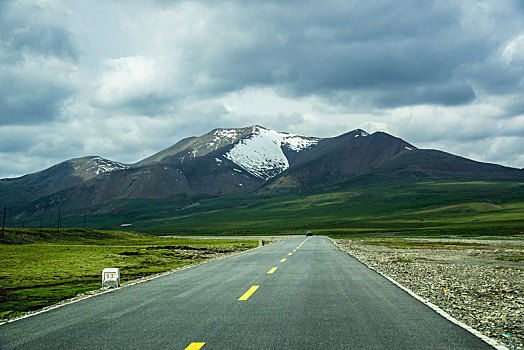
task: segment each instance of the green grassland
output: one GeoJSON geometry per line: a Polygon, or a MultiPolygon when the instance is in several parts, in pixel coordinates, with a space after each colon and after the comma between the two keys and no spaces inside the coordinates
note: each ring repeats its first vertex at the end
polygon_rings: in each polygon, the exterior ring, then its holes
{"type": "Polygon", "coordinates": [[[298,233],[307,230],[332,235],[402,233],[420,234],[493,235],[518,234],[524,232],[524,184],[517,182],[404,182],[395,183],[363,184],[345,183],[340,185],[341,190],[320,188],[308,192],[273,194],[258,193],[201,200],[188,206],[173,207],[169,200],[150,202],[155,210],[143,210],[149,207],[147,201],[127,201],[125,215],[102,215],[90,217],[90,224],[102,229],[118,229],[122,223],[131,224],[131,229],[156,234],[173,233],[185,235],[216,234],[242,235],[247,234],[277,234],[298,233]]]}
{"type": "Polygon", "coordinates": [[[147,235],[131,233],[69,229],[60,231],[45,229],[7,229],[4,235],[0,236],[0,318],[13,317],[57,302],[101,287],[101,270],[107,267],[115,267],[120,268],[123,282],[205,260],[206,258],[196,254],[181,254],[168,247],[173,246],[196,247],[205,247],[213,251],[236,251],[258,247],[258,240],[220,239],[202,239],[160,238],[147,235]]]}
{"type": "MultiPolygon", "coordinates": [[[[454,182],[438,181],[404,181],[384,183],[361,182],[357,180],[295,192],[260,192],[217,198],[193,198],[122,200],[106,204],[104,209],[111,209],[109,214],[99,214],[93,210],[88,212],[86,227],[100,230],[63,229],[59,232],[55,229],[7,229],[5,234],[0,236],[0,317],[14,316],[100,287],[100,273],[104,267],[119,267],[124,281],[201,261],[201,256],[194,254],[181,254],[169,249],[152,249],[161,246],[201,246],[232,250],[251,248],[259,243],[254,240],[221,240],[168,239],[141,234],[118,231],[123,228],[158,235],[250,235],[302,233],[306,230],[339,238],[359,236],[365,239],[423,236],[498,236],[502,239],[506,236],[524,235],[524,183],[497,181],[454,182]]],[[[83,212],[64,216],[62,227],[83,227],[83,212]]],[[[56,218],[42,218],[43,225],[49,227],[56,226],[56,218]]],[[[522,261],[522,255],[509,255],[500,257],[509,261],[522,261]]],[[[39,226],[39,221],[25,222],[26,226],[39,226]]]]}

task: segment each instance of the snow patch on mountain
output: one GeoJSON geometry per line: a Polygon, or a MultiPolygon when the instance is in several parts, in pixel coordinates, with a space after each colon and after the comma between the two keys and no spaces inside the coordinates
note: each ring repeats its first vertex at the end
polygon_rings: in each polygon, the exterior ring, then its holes
{"type": "Polygon", "coordinates": [[[222,139],[236,140],[239,134],[240,135],[241,134],[240,130],[236,129],[219,129],[214,131],[215,138],[214,141],[219,141],[222,139]]]}
{"type": "Polygon", "coordinates": [[[229,152],[225,154],[225,158],[230,160],[253,175],[266,180],[279,174],[283,171],[289,168],[289,163],[282,149],[283,144],[296,152],[309,147],[317,143],[319,139],[311,138],[306,138],[292,134],[284,133],[255,126],[252,134],[240,140],[229,152]]]}
{"type": "Polygon", "coordinates": [[[86,170],[87,172],[91,172],[97,175],[117,170],[127,169],[130,167],[121,163],[112,161],[98,157],[94,157],[90,159],[89,164],[86,170]]]}
{"type": "Polygon", "coordinates": [[[286,145],[292,150],[298,152],[302,150],[310,147],[318,143],[319,139],[313,138],[306,138],[296,135],[291,135],[289,134],[283,138],[282,143],[282,144],[286,145]]]}
{"type": "Polygon", "coordinates": [[[241,131],[237,129],[218,129],[213,132],[213,139],[209,143],[207,149],[213,149],[215,150],[227,144],[233,143],[241,137],[241,131]]]}
{"type": "Polygon", "coordinates": [[[220,148],[231,144],[235,142],[241,138],[245,129],[216,129],[211,132],[198,138],[198,140],[191,145],[190,149],[187,154],[189,158],[193,159],[199,156],[202,156],[220,148]]]}

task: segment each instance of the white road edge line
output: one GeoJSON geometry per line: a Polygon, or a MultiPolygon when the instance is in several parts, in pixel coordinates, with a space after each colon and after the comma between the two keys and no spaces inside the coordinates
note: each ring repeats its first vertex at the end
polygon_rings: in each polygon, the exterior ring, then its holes
{"type": "Polygon", "coordinates": [[[493,347],[498,350],[508,350],[510,349],[501,344],[494,339],[488,337],[477,330],[458,320],[439,307],[422,297],[418,295],[414,292],[408,288],[402,285],[395,280],[375,269],[367,264],[356,257],[345,251],[330,237],[324,236],[324,237],[328,238],[331,242],[343,252],[349,255],[357,260],[370,269],[376,272],[384,277],[401,289],[403,290],[419,301],[423,303],[432,309],[440,315],[451,322],[461,327],[479,338],[493,347]]]}
{"type": "Polygon", "coordinates": [[[0,326],[34,316],[68,305],[111,292],[124,288],[149,281],[158,278],[180,271],[191,268],[222,259],[241,254],[253,251],[257,249],[267,247],[268,245],[263,246],[259,246],[255,248],[240,252],[232,253],[231,254],[207,260],[202,262],[184,266],[164,272],[150,276],[147,276],[137,280],[127,282],[126,284],[116,288],[112,288],[104,291],[99,290],[94,290],[95,294],[86,295],[79,298],[75,297],[63,301],[57,304],[49,306],[37,311],[6,321],[0,322],[0,326]]]}

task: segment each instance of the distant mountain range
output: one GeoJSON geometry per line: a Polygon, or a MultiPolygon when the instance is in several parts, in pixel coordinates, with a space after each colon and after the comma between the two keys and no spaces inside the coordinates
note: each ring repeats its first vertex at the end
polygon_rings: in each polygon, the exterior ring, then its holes
{"type": "Polygon", "coordinates": [[[85,157],[68,160],[42,171],[20,177],[0,180],[0,203],[14,209],[19,217],[35,217],[59,209],[67,211],[94,210],[103,206],[109,212],[111,208],[110,202],[133,199],[155,199],[180,197],[225,196],[246,192],[263,191],[270,193],[278,193],[282,191],[302,191],[319,186],[327,186],[353,179],[365,178],[369,181],[442,179],[466,180],[473,179],[488,179],[507,180],[524,179],[524,170],[478,162],[436,150],[421,150],[403,140],[382,132],[370,134],[360,129],[332,138],[307,137],[268,129],[259,126],[236,129],[216,129],[202,136],[187,138],[164,150],[134,164],[124,164],[98,157],[85,157]]]}

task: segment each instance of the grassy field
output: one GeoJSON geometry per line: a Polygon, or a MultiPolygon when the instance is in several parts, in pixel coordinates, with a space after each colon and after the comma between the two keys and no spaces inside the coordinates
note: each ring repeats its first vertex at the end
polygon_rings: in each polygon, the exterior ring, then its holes
{"type": "Polygon", "coordinates": [[[20,315],[77,295],[77,294],[101,288],[101,270],[107,267],[116,267],[120,269],[122,281],[126,281],[176,268],[205,260],[217,252],[228,252],[244,250],[258,246],[258,240],[226,239],[188,239],[172,238],[168,239],[125,232],[93,231],[69,229],[60,231],[41,229],[7,229],[4,235],[0,237],[0,318],[6,318],[20,315]],[[183,253],[173,247],[184,247],[183,253]],[[197,250],[191,253],[192,248],[206,248],[197,250]]]}
{"type": "MultiPolygon", "coordinates": [[[[399,183],[355,185],[345,184],[339,186],[345,190],[331,190],[325,194],[325,189],[304,193],[275,195],[258,193],[225,198],[205,199],[184,207],[173,207],[169,200],[151,201],[151,211],[147,201],[127,202],[122,215],[90,216],[90,225],[105,229],[117,229],[123,224],[131,224],[131,229],[156,234],[170,233],[191,235],[206,234],[228,234],[233,235],[302,233],[305,229],[335,235],[344,235],[358,233],[380,234],[386,232],[393,233],[475,235],[487,234],[492,235],[516,234],[524,232],[524,184],[515,182],[399,182],[399,183]]],[[[80,216],[72,219],[71,225],[80,226],[80,216]]]]}
{"type": "MultiPolygon", "coordinates": [[[[119,201],[110,214],[100,215],[90,211],[87,216],[87,227],[105,230],[99,231],[68,229],[59,232],[55,229],[8,229],[5,235],[0,235],[0,318],[14,316],[99,287],[101,270],[106,267],[119,267],[124,281],[201,261],[205,256],[195,254],[182,253],[178,250],[153,248],[163,246],[201,246],[232,250],[250,248],[257,245],[259,241],[166,239],[118,231],[123,228],[158,235],[166,234],[187,235],[271,235],[301,233],[307,230],[337,238],[352,237],[375,238],[421,236],[484,236],[499,237],[524,235],[524,183],[496,181],[454,182],[437,181],[427,182],[405,181],[384,183],[363,183],[347,182],[326,188],[318,188],[299,193],[256,193],[218,198],[200,198],[192,203],[187,197],[172,199],[119,201]]],[[[63,217],[62,227],[83,227],[83,212],[63,217]]],[[[42,219],[43,226],[56,226],[56,217],[42,219]]],[[[499,257],[508,261],[522,261],[522,254],[499,257]]],[[[24,222],[24,226],[40,226],[40,220],[33,222],[24,222]]]]}

